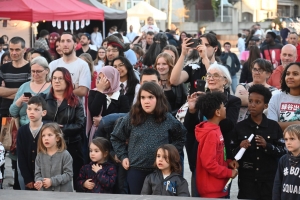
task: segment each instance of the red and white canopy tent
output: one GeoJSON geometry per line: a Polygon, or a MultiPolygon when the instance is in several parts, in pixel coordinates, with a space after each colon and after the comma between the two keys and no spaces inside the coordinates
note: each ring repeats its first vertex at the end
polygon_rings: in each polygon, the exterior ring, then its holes
{"type": "Polygon", "coordinates": [[[88,5],[77,0],[0,0],[0,19],[18,20],[25,21],[33,23],[41,21],[71,21],[92,20],[99,20],[104,21],[104,10],[88,5]]]}
{"type": "Polygon", "coordinates": [[[62,21],[69,20],[91,20],[91,19],[104,21],[104,11],[81,2],[77,0],[2,0],[0,3],[0,17],[7,18],[14,20],[20,20],[32,22],[44,21],[54,21],[58,20],[62,21]]]}

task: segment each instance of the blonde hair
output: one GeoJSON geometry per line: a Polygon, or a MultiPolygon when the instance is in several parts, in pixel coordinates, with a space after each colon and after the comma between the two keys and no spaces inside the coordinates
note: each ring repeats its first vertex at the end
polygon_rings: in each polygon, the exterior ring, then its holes
{"type": "Polygon", "coordinates": [[[154,65],[154,69],[158,70],[157,69],[156,67],[157,65],[158,59],[162,57],[164,58],[166,62],[169,67],[168,78],[168,84],[170,84],[170,78],[174,65],[172,57],[167,53],[160,53],[157,57],[154,65]]]}
{"type": "Polygon", "coordinates": [[[78,57],[84,60],[86,63],[87,61],[91,74],[91,78],[93,79],[94,66],[94,62],[90,54],[88,53],[83,53],[78,57]]]}
{"type": "Polygon", "coordinates": [[[63,134],[58,124],[56,123],[48,123],[44,125],[43,125],[40,131],[40,135],[38,140],[38,144],[37,151],[38,153],[42,153],[46,154],[47,150],[47,149],[44,145],[42,139],[42,133],[46,130],[44,129],[49,129],[55,134],[56,138],[59,138],[59,141],[57,143],[58,152],[62,152],[62,151],[66,150],[66,145],[65,141],[63,137],[63,134]]]}
{"type": "Polygon", "coordinates": [[[294,125],[290,125],[284,130],[283,135],[284,137],[287,132],[289,135],[296,135],[299,141],[300,139],[300,125],[296,124],[292,124],[294,125]]]}

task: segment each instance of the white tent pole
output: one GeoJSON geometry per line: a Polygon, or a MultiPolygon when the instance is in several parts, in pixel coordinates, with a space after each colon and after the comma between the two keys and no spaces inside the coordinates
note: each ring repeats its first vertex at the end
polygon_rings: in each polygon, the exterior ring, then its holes
{"type": "Polygon", "coordinates": [[[107,38],[105,36],[105,20],[103,20],[103,38],[107,38]]]}

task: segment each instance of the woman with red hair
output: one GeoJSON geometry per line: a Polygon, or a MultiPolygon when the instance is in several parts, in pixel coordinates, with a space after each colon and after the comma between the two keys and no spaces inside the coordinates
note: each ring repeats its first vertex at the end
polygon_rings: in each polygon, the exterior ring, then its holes
{"type": "Polygon", "coordinates": [[[76,186],[75,182],[78,176],[80,169],[84,164],[82,148],[81,138],[84,128],[84,110],[82,104],[77,97],[73,92],[73,87],[71,75],[67,69],[62,67],[57,67],[53,72],[51,78],[51,82],[52,86],[49,93],[41,95],[46,99],[47,105],[47,113],[45,117],[43,117],[43,121],[48,122],[55,122],[59,124],[63,133],[64,138],[66,142],[68,152],[70,153],[73,159],[73,185],[76,186]]]}

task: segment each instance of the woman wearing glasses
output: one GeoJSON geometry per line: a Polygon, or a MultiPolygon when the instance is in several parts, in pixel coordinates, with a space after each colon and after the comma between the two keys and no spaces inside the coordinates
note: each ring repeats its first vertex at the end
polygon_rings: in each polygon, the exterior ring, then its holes
{"type": "Polygon", "coordinates": [[[190,83],[190,94],[192,94],[197,91],[198,91],[199,85],[196,84],[200,81],[205,79],[205,76],[210,65],[216,61],[216,56],[220,56],[221,52],[219,47],[219,43],[215,35],[211,34],[212,33],[208,33],[200,36],[201,42],[200,44],[200,40],[198,46],[192,49],[197,49],[198,53],[201,58],[199,63],[196,65],[188,65],[183,68],[185,59],[188,54],[189,49],[191,49],[190,45],[192,45],[191,38],[184,38],[182,44],[182,50],[181,54],[172,71],[170,78],[170,83],[175,86],[184,83],[190,83]]]}
{"type": "Polygon", "coordinates": [[[94,71],[98,72],[96,73],[98,74],[100,70],[104,65],[106,62],[106,49],[104,47],[100,47],[98,50],[98,54],[97,57],[94,62],[94,71]]]}
{"type": "MultiPolygon", "coordinates": [[[[225,66],[221,65],[215,63],[210,66],[207,72],[206,79],[207,88],[207,92],[212,92],[216,91],[223,92],[226,96],[226,102],[224,102],[226,109],[226,118],[219,123],[224,140],[227,155],[227,159],[233,159],[230,146],[231,139],[230,138],[230,133],[233,129],[237,121],[240,107],[241,105],[241,100],[237,97],[230,94],[229,90],[231,83],[231,78],[230,74],[228,70],[225,66]]],[[[189,108],[185,117],[184,124],[188,131],[187,137],[186,146],[190,168],[192,172],[192,196],[198,196],[197,192],[195,188],[195,170],[196,164],[198,143],[195,138],[194,129],[195,131],[195,126],[201,122],[206,120],[205,116],[204,116],[197,110],[195,106],[198,96],[200,92],[196,92],[188,96],[189,108]]]]}
{"type": "Polygon", "coordinates": [[[32,60],[30,64],[31,66],[31,81],[25,83],[21,85],[16,94],[14,100],[9,109],[10,113],[13,117],[20,117],[20,126],[30,123],[26,112],[27,107],[27,103],[29,100],[31,96],[35,96],[40,94],[41,93],[47,93],[50,91],[51,85],[49,74],[50,72],[47,60],[43,57],[39,56],[32,60]]]}
{"type": "Polygon", "coordinates": [[[252,62],[252,63],[250,68],[252,73],[253,82],[247,83],[241,83],[237,86],[235,96],[239,97],[241,99],[242,105],[239,114],[238,122],[243,120],[244,119],[248,118],[249,114],[248,109],[248,88],[255,84],[261,84],[268,88],[271,92],[278,90],[276,89],[278,88],[268,85],[267,82],[268,79],[271,75],[273,70],[273,66],[272,65],[269,61],[259,58],[252,62]]]}
{"type": "Polygon", "coordinates": [[[44,97],[47,104],[47,113],[45,117],[43,117],[43,122],[54,122],[58,123],[61,129],[64,134],[64,138],[66,143],[68,152],[70,153],[73,159],[73,184],[75,188],[76,186],[75,182],[78,176],[80,169],[84,163],[82,149],[82,138],[81,136],[84,129],[85,119],[83,106],[76,95],[73,92],[73,86],[72,79],[70,73],[66,68],[62,67],[57,67],[52,73],[51,81],[52,85],[51,90],[47,94],[43,94],[40,96],[44,97]]]}

